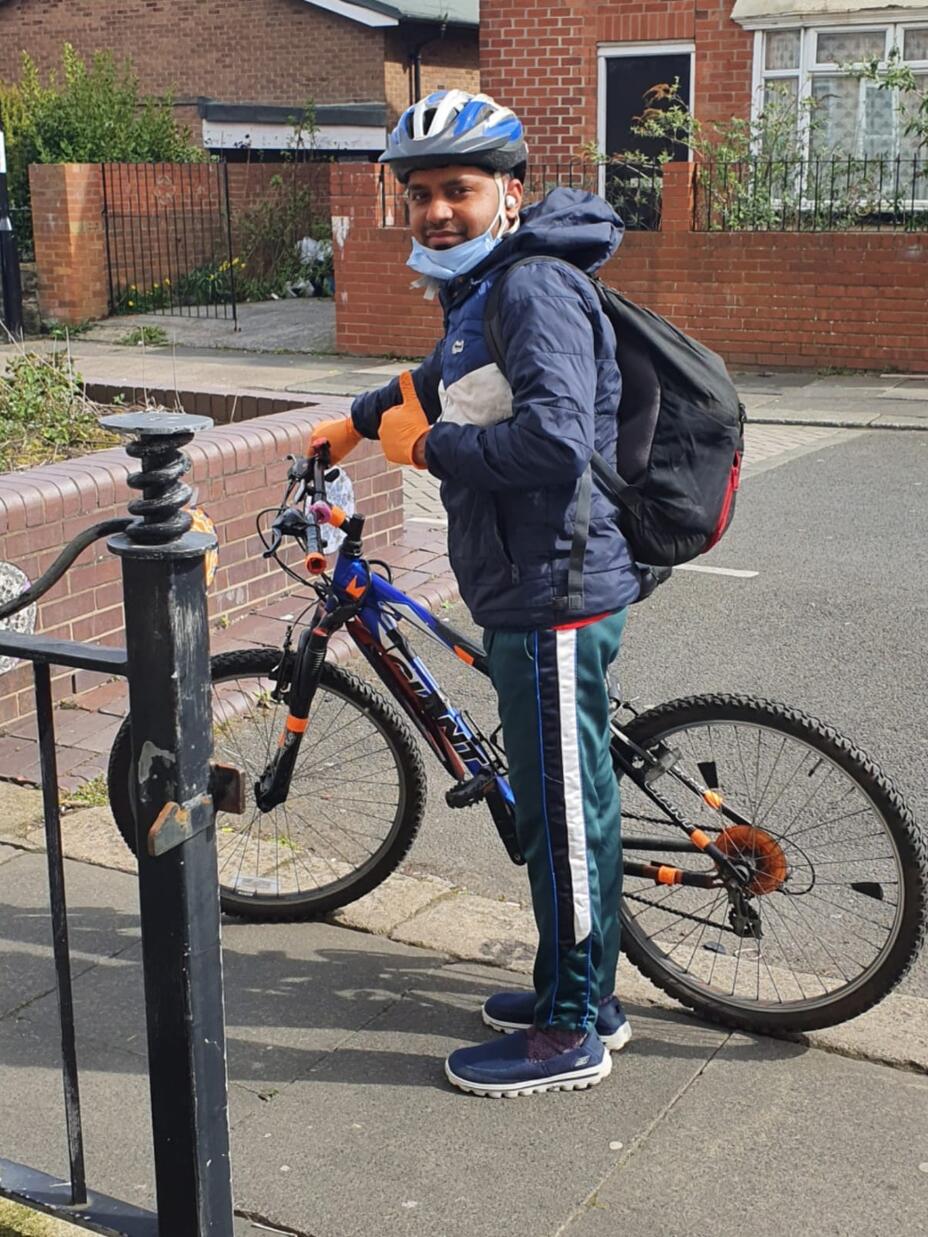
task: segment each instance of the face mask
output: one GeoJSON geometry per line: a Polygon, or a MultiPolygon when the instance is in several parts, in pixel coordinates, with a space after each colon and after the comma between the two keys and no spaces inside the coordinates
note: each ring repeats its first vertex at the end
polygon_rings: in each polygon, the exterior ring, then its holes
{"type": "Polygon", "coordinates": [[[496,178],[500,201],[497,213],[487,230],[478,236],[445,250],[433,250],[412,239],[412,252],[406,264],[425,276],[444,282],[466,273],[480,263],[500,242],[506,233],[505,224],[504,191],[502,179],[498,174],[496,178]],[[499,227],[496,235],[492,234],[498,223],[499,227]]]}

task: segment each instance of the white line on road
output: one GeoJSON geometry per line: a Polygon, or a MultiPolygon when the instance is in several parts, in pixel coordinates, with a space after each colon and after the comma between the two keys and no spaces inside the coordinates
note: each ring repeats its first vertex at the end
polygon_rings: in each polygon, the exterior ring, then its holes
{"type": "Polygon", "coordinates": [[[688,563],[680,566],[674,570],[690,571],[740,578],[752,578],[757,576],[759,572],[750,570],[734,569],[688,563]]]}

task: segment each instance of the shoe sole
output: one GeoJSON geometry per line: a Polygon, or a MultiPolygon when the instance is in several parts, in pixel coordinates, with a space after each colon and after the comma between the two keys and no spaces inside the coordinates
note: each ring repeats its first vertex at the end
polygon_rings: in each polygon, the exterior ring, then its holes
{"type": "MultiPolygon", "coordinates": [[[[617,1031],[607,1036],[600,1035],[601,1040],[606,1048],[612,1052],[619,1051],[626,1046],[632,1037],[632,1030],[627,1020],[617,1031]]],[[[528,1029],[531,1024],[521,1023],[509,1023],[494,1019],[492,1019],[483,1008],[481,1011],[483,1022],[492,1029],[505,1033],[528,1029]]]]}
{"type": "Polygon", "coordinates": [[[482,1084],[461,1078],[453,1073],[446,1060],[445,1065],[446,1077],[451,1084],[462,1091],[482,1097],[498,1099],[505,1098],[516,1098],[551,1091],[569,1091],[584,1090],[596,1085],[610,1075],[612,1067],[611,1056],[607,1051],[598,1065],[581,1073],[573,1073],[555,1076],[542,1080],[504,1085],[482,1084]]]}

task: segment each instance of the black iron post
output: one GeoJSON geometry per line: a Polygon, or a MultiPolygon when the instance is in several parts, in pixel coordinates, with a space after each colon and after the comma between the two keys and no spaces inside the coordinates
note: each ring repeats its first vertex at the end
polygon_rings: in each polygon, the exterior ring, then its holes
{"type": "Polygon", "coordinates": [[[21,339],[23,334],[23,324],[21,278],[18,256],[10,213],[7,185],[7,173],[4,132],[0,128],[0,277],[3,305],[3,323],[11,336],[21,339]]]}
{"type": "Polygon", "coordinates": [[[189,464],[181,449],[197,431],[212,424],[209,418],[153,412],[104,418],[107,427],[135,437],[126,449],[142,466],[128,481],[143,494],[128,505],[136,519],[124,534],[113,537],[108,546],[122,558],[136,814],[151,1097],[160,1237],[231,1237],[233,1230],[217,863],[213,805],[208,792],[211,745],[211,703],[204,556],[216,538],[190,531],[191,518],[183,509],[192,493],[181,479],[189,464]]]}

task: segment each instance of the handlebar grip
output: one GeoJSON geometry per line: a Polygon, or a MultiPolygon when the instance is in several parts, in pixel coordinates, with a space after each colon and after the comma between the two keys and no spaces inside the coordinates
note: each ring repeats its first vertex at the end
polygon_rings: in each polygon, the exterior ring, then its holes
{"type": "Polygon", "coordinates": [[[305,565],[308,572],[312,575],[318,575],[323,573],[326,569],[328,564],[325,554],[318,552],[311,552],[306,556],[305,565]]]}

